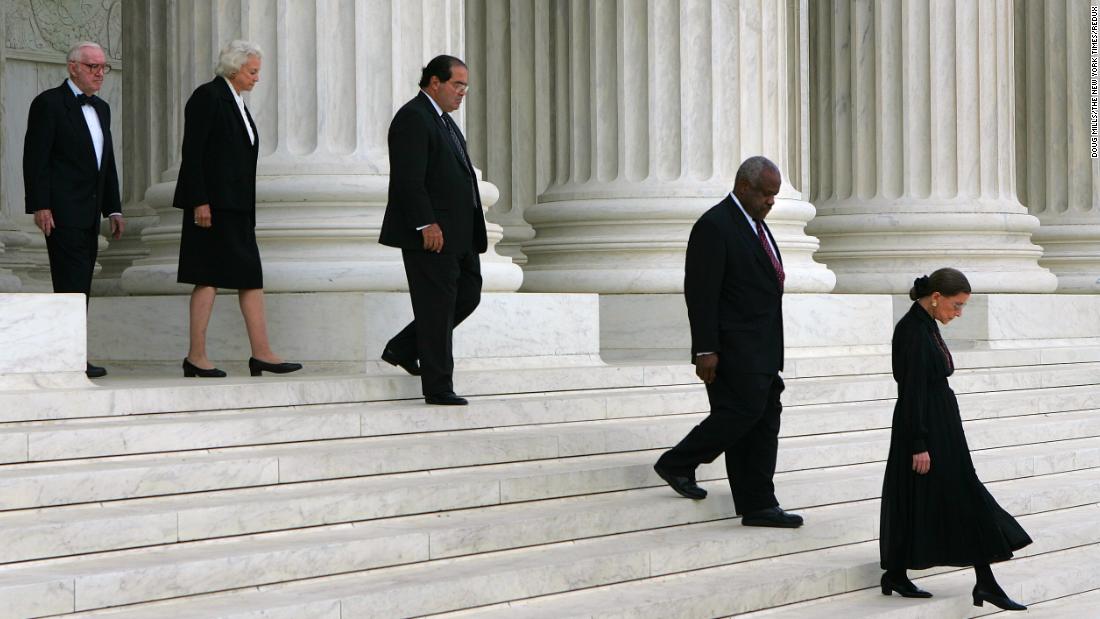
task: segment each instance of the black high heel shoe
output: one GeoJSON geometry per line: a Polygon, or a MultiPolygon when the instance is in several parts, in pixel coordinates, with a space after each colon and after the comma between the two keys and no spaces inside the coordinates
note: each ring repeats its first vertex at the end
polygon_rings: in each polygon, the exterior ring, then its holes
{"type": "Polygon", "coordinates": [[[185,377],[218,378],[227,377],[226,372],[217,368],[205,369],[199,368],[193,364],[185,357],[182,363],[183,372],[185,377]]]}
{"type": "Polygon", "coordinates": [[[977,607],[982,607],[984,602],[988,602],[997,607],[1003,610],[1012,611],[1022,611],[1027,609],[1027,607],[1014,601],[1008,597],[1006,593],[998,587],[996,591],[982,588],[976,584],[972,593],[973,601],[973,605],[977,607]]]}
{"type": "Polygon", "coordinates": [[[889,596],[893,591],[904,597],[909,598],[930,598],[934,596],[931,593],[920,589],[907,579],[899,581],[890,576],[889,572],[884,572],[880,580],[880,586],[883,595],[889,596]]]}
{"type": "Polygon", "coordinates": [[[279,374],[291,373],[302,369],[302,364],[289,362],[277,363],[270,363],[259,360],[253,357],[249,357],[248,364],[251,376],[261,376],[263,371],[279,374]]]}

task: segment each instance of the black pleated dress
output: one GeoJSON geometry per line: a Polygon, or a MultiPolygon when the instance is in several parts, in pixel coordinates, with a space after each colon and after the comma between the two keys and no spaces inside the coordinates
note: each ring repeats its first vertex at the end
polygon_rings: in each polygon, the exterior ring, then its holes
{"type": "Polygon", "coordinates": [[[892,345],[893,374],[898,386],[898,399],[894,410],[891,442],[882,491],[880,534],[880,560],[882,569],[925,569],[935,566],[969,566],[1003,561],[1033,541],[1011,515],[998,505],[976,475],[962,425],[957,400],[946,379],[954,372],[953,362],[934,319],[916,302],[895,327],[892,345]],[[912,455],[928,450],[932,466],[925,476],[912,471],[912,455]]]}

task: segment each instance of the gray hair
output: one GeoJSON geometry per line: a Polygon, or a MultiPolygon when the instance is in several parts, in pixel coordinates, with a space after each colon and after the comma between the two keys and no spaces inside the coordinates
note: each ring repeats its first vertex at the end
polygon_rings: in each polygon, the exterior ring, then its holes
{"type": "Polygon", "coordinates": [[[88,48],[93,48],[102,51],[104,50],[98,43],[90,41],[83,41],[73,44],[69,49],[67,55],[67,62],[75,62],[80,61],[82,57],[81,50],[88,48]]]}
{"type": "Polygon", "coordinates": [[[739,183],[743,180],[748,181],[752,187],[758,187],[761,174],[766,170],[770,171],[778,175],[780,174],[779,168],[770,160],[763,156],[754,156],[745,160],[740,166],[736,174],[735,184],[739,183]]]}
{"type": "Polygon", "coordinates": [[[249,57],[262,58],[262,51],[257,44],[244,40],[234,40],[221,49],[215,71],[216,75],[223,77],[227,79],[238,73],[249,57]]]}

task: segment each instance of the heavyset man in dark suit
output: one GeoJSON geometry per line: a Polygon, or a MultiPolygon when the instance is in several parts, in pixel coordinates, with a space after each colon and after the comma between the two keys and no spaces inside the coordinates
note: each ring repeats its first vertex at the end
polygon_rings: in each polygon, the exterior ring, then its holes
{"type": "MultiPolygon", "coordinates": [[[[23,160],[26,213],[34,215],[35,224],[45,235],[54,292],[89,294],[98,250],[100,217],[109,217],[112,236],[117,240],[124,231],[118,178],[110,129],[110,109],[107,103],[96,96],[110,67],[101,46],[92,42],[80,42],[71,48],[67,56],[69,78],[59,86],[42,92],[32,101],[25,138],[23,160]]],[[[106,375],[106,369],[88,363],[86,370],[88,377],[96,378],[106,375]]]]}
{"type": "Polygon", "coordinates": [[[486,227],[474,169],[463,136],[449,113],[459,109],[468,85],[468,70],[460,59],[442,54],[431,60],[423,70],[419,85],[422,91],[398,111],[390,125],[388,137],[390,164],[389,195],[378,242],[401,249],[415,318],[386,344],[381,359],[421,377],[423,394],[429,404],[464,405],[468,402],[453,392],[452,329],[473,312],[480,300],[481,284],[479,254],[487,250],[486,227]]]}
{"type": "Polygon", "coordinates": [[[707,492],[696,484],[695,469],[699,464],[711,462],[723,452],[736,513],[742,516],[742,525],[799,528],[804,520],[779,508],[773,486],[781,408],[783,353],[782,297],[785,277],[778,247],[764,221],[781,186],[781,174],[773,162],[760,156],[747,159],[739,168],[732,193],[701,216],[692,229],[687,246],[684,286],[692,339],[692,358],[698,376],[705,382],[712,412],[678,444],[660,457],[654,469],[681,496],[703,500],[707,492]]]}

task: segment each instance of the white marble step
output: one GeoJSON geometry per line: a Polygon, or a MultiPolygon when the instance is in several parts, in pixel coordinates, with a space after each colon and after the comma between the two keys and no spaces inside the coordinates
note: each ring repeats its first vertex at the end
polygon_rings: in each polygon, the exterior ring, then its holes
{"type": "MultiPolygon", "coordinates": [[[[438,615],[446,618],[513,619],[628,619],[688,619],[730,616],[812,619],[856,618],[933,619],[980,616],[998,611],[988,605],[983,609],[973,608],[970,597],[973,580],[972,570],[958,570],[921,580],[920,585],[939,593],[936,598],[921,600],[882,596],[876,586],[881,573],[877,564],[877,541],[826,550],[666,576],[438,615]],[[787,608],[754,612],[788,604],[795,604],[787,608]],[[820,597],[824,600],[805,603],[820,597]]],[[[1097,571],[1080,568],[1100,564],[1100,544],[1092,544],[1026,556],[996,566],[996,574],[1008,593],[1025,604],[1096,587],[1097,571]]],[[[1034,529],[1034,519],[1025,519],[1024,524],[1034,529]]],[[[1058,528],[1042,528],[1057,534],[1058,528]]]]}
{"type": "MultiPolygon", "coordinates": [[[[43,389],[31,391],[0,391],[0,423],[54,419],[134,415],[156,413],[362,402],[422,398],[419,379],[395,369],[391,374],[329,376],[291,375],[279,377],[208,379],[160,378],[108,378],[82,389],[43,389]]],[[[676,365],[600,365],[455,372],[455,384],[464,395],[477,396],[500,394],[619,388],[698,383],[689,364],[676,365]]]]}
{"type": "MultiPolygon", "coordinates": [[[[584,617],[586,611],[621,612],[616,616],[711,617],[866,588],[878,581],[877,542],[859,541],[875,534],[876,502],[814,509],[806,512],[812,524],[798,530],[749,529],[724,521],[634,533],[525,550],[495,553],[265,587],[82,614],[76,616],[160,619],[314,617],[307,612],[340,610],[340,618],[388,618],[416,616],[494,604],[500,605],[457,612],[452,616],[515,617],[584,617]],[[707,600],[694,599],[700,590],[707,600]]],[[[1062,549],[1100,542],[1100,532],[1087,523],[1100,508],[1092,506],[1021,517],[1022,524],[1044,541],[1024,550],[1052,557],[1062,549]]]]}
{"type": "MultiPolygon", "coordinates": [[[[933,593],[934,598],[921,600],[881,595],[878,587],[746,614],[742,617],[756,619],[832,619],[836,617],[850,617],[858,619],[939,619],[944,617],[963,618],[993,615],[1000,617],[1016,616],[986,603],[981,607],[974,607],[971,594],[975,579],[971,569],[961,569],[919,578],[921,572],[911,572],[910,576],[923,588],[933,593]]],[[[1014,600],[1029,606],[1025,616],[1065,619],[1091,619],[1100,616],[1100,572],[1094,568],[1100,564],[1100,544],[1085,546],[997,564],[993,568],[999,583],[1014,600]]]]}
{"type": "MultiPolygon", "coordinates": [[[[329,376],[308,374],[256,379],[238,377],[214,380],[171,378],[108,378],[81,389],[40,389],[24,391],[0,391],[0,423],[56,419],[136,415],[157,413],[414,399],[420,399],[419,380],[395,370],[390,374],[329,376]]],[[[455,383],[463,395],[474,396],[650,386],[699,384],[688,363],[658,364],[653,363],[462,371],[456,372],[455,383]]],[[[1038,349],[1031,351],[999,351],[973,354],[974,369],[961,369],[953,381],[958,391],[1028,388],[1091,384],[1100,364],[1085,351],[1077,357],[1063,349],[1038,349]]],[[[807,383],[804,387],[790,392],[787,404],[893,398],[894,386],[886,365],[876,361],[874,368],[842,356],[826,360],[792,360],[785,377],[807,383]],[[819,370],[800,373],[799,364],[835,368],[835,373],[823,376],[819,370]]]]}
{"type": "Polygon", "coordinates": [[[1089,583],[1095,584],[1097,588],[1088,592],[1053,599],[1029,606],[1028,617],[1038,617],[1044,619],[1053,619],[1057,618],[1068,619],[1087,618],[1091,614],[1096,615],[1100,609],[1100,580],[1089,583]]]}
{"type": "MultiPolygon", "coordinates": [[[[495,465],[459,470],[320,482],[23,511],[0,514],[0,563],[28,560],[160,544],[509,503],[663,486],[651,468],[661,451],[645,451],[577,459],[495,465]]],[[[974,459],[981,478],[988,482],[1100,467],[1100,438],[978,451],[974,459]]],[[[781,501],[788,509],[876,498],[881,490],[882,462],[835,468],[778,474],[776,481],[781,501]]],[[[699,479],[719,492],[725,487],[723,464],[717,462],[700,468],[699,479]]]]}
{"type": "MultiPolygon", "coordinates": [[[[570,422],[697,412],[709,409],[706,394],[702,386],[674,386],[577,392],[564,394],[535,394],[489,397],[475,400],[470,406],[443,408],[424,405],[418,401],[274,408],[196,413],[170,413],[119,418],[68,420],[8,424],[0,430],[0,462],[8,463],[85,458],[382,435],[570,422]]],[[[1023,392],[1001,392],[960,395],[966,419],[1054,410],[1077,410],[1100,404],[1100,387],[1061,387],[1023,392]]],[[[892,399],[847,403],[786,406],[783,436],[888,427],[892,410],[892,399]]]]}
{"type": "MultiPolygon", "coordinates": [[[[233,448],[201,453],[162,454],[84,461],[17,464],[0,467],[0,509],[19,509],[226,488],[296,482],[587,455],[668,447],[685,434],[703,415],[697,414],[652,418],[619,419],[575,424],[536,425],[513,428],[323,441],[283,445],[233,448]],[[224,469],[211,463],[225,461],[224,469]],[[192,468],[203,477],[195,479],[192,468]]],[[[968,438],[973,449],[1100,435],[1100,416],[1087,411],[1034,415],[968,422],[968,438]]],[[[779,471],[879,461],[887,451],[889,430],[875,430],[843,434],[784,438],[779,455],[779,471]]]]}
{"type": "MultiPolygon", "coordinates": [[[[732,512],[728,489],[718,490],[704,502],[686,501],[657,489],[431,515],[189,543],[0,567],[0,609],[31,590],[60,604],[75,600],[75,610],[81,610],[309,578],[414,562],[454,557],[724,519],[732,512]]],[[[1011,509],[1019,506],[1046,511],[1100,502],[1100,468],[993,484],[989,488],[1011,509]]],[[[812,548],[853,542],[847,527],[807,527],[791,536],[796,540],[814,539],[812,548]]],[[[867,526],[857,529],[865,540],[874,538],[875,502],[862,503],[867,526]]],[[[1089,537],[1072,545],[1100,542],[1100,530],[1089,520],[1081,521],[1089,537]]],[[[795,552],[808,548],[786,550],[769,543],[762,556],[795,552]]],[[[692,569],[693,554],[680,552],[682,569],[692,569]]],[[[1060,536],[1076,530],[1068,525],[1057,530],[1060,536]]]]}

